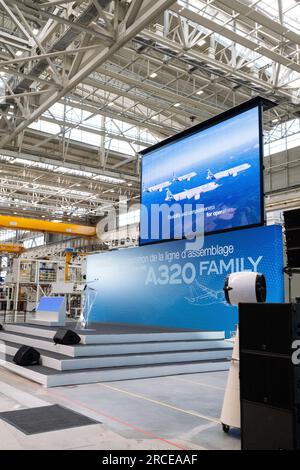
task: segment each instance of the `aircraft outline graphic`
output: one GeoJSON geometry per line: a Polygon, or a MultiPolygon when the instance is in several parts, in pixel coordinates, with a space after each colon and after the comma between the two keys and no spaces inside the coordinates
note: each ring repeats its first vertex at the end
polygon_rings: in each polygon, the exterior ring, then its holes
{"type": "Polygon", "coordinates": [[[249,163],[245,163],[216,173],[213,173],[209,168],[207,171],[207,175],[206,179],[209,180],[217,181],[226,177],[232,176],[233,177],[237,177],[240,172],[245,171],[251,168],[251,166],[249,163]]]}
{"type": "Polygon", "coordinates": [[[184,297],[186,301],[190,304],[194,306],[208,306],[218,304],[225,304],[228,308],[229,304],[226,301],[223,290],[219,290],[217,291],[209,288],[203,284],[196,280],[194,285],[190,286],[190,290],[191,296],[189,297],[184,297]]]}
{"type": "Polygon", "coordinates": [[[182,200],[189,199],[199,200],[201,196],[201,194],[207,192],[212,191],[221,186],[215,182],[211,182],[191,189],[184,189],[182,192],[174,194],[168,189],[166,191],[166,196],[165,201],[168,202],[175,201],[177,202],[182,200]]]}

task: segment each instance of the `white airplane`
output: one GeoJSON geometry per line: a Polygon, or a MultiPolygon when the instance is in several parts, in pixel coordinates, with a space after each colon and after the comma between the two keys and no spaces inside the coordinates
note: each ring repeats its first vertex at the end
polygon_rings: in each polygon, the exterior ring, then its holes
{"type": "Polygon", "coordinates": [[[212,191],[216,189],[220,186],[216,182],[213,182],[206,184],[190,189],[185,189],[185,190],[181,192],[176,194],[172,194],[170,190],[168,188],[166,192],[166,197],[165,201],[169,202],[172,201],[178,201],[188,199],[192,199],[199,200],[201,196],[201,194],[207,192],[212,191]]]}
{"type": "Polygon", "coordinates": [[[174,172],[173,175],[173,180],[171,181],[175,182],[190,181],[193,177],[197,176],[197,174],[196,172],[192,172],[178,177],[174,175],[176,174],[174,172]]]}
{"type": "Polygon", "coordinates": [[[150,192],[148,193],[157,192],[161,192],[165,189],[171,186],[173,182],[191,181],[190,180],[198,174],[196,172],[192,172],[181,176],[176,177],[174,172],[173,175],[172,181],[166,181],[162,183],[149,187],[143,187],[143,192],[150,192]]]}
{"type": "Polygon", "coordinates": [[[165,181],[165,182],[149,187],[143,187],[143,192],[150,192],[148,193],[157,192],[162,192],[162,191],[170,186],[171,186],[172,183],[169,181],[165,181]]]}
{"type": "Polygon", "coordinates": [[[208,169],[207,178],[205,179],[210,180],[214,180],[214,181],[230,176],[236,177],[240,172],[248,170],[251,166],[250,164],[246,163],[241,165],[240,165],[214,174],[210,169],[208,169]]]}

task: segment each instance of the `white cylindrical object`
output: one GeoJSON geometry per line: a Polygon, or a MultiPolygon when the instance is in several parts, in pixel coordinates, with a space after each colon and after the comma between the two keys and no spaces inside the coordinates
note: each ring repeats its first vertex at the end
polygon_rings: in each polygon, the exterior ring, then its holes
{"type": "Polygon", "coordinates": [[[256,272],[251,272],[246,271],[242,272],[233,273],[226,278],[224,290],[227,302],[232,305],[237,305],[240,303],[251,303],[264,302],[266,295],[266,284],[265,279],[263,275],[256,272]]]}
{"type": "Polygon", "coordinates": [[[228,378],[224,399],[220,421],[221,420],[221,424],[231,427],[236,428],[240,428],[240,399],[239,376],[239,361],[232,361],[229,373],[228,378]]]}
{"type": "MultiPolygon", "coordinates": [[[[224,289],[226,300],[231,305],[237,305],[241,303],[252,303],[265,302],[266,298],[266,281],[264,275],[256,272],[251,272],[245,271],[241,272],[233,273],[226,278],[224,289]]],[[[232,355],[231,364],[224,399],[221,416],[221,422],[226,433],[230,427],[240,428],[240,402],[239,363],[239,328],[237,331],[232,355]]]]}

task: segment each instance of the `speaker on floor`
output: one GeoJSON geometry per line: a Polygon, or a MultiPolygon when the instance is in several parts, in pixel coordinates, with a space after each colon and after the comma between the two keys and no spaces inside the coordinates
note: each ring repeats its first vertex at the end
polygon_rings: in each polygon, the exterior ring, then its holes
{"type": "Polygon", "coordinates": [[[240,361],[240,381],[242,449],[253,450],[261,450],[300,449],[300,365],[293,360],[294,341],[300,341],[300,304],[239,304],[240,361]]]}
{"type": "Polygon", "coordinates": [[[3,326],[4,325],[0,324],[0,331],[3,330],[3,326]]]}
{"type": "Polygon", "coordinates": [[[288,262],[288,268],[300,268],[300,209],[296,210],[286,211],[284,213],[284,218],[286,238],[286,246],[288,262]]]}
{"type": "Polygon", "coordinates": [[[40,354],[38,351],[31,347],[24,345],[19,348],[13,359],[13,362],[20,366],[27,366],[38,365],[40,361],[40,354]]]}
{"type": "Polygon", "coordinates": [[[75,345],[80,343],[81,339],[79,335],[75,332],[69,329],[61,328],[56,332],[56,333],[54,337],[53,336],[53,340],[55,344],[70,345],[75,345]]]}
{"type": "Polygon", "coordinates": [[[240,390],[242,399],[247,401],[279,408],[283,410],[293,410],[293,398],[294,387],[293,382],[299,378],[298,366],[295,368],[290,357],[273,356],[270,354],[258,354],[246,352],[241,352],[240,357],[241,364],[240,377],[240,390]]]}

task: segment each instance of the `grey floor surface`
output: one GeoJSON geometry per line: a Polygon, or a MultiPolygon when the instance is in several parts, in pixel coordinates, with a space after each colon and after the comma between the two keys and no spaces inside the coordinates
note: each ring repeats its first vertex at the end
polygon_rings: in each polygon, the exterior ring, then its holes
{"type": "Polygon", "coordinates": [[[27,436],[0,419],[0,450],[15,449],[62,449],[111,450],[118,449],[122,450],[139,449],[154,450],[166,449],[170,450],[205,449],[240,449],[240,436],[238,430],[232,430],[229,435],[223,434],[219,419],[227,376],[227,372],[218,372],[134,380],[129,381],[62,387],[47,389],[14,374],[0,367],[0,412],[58,403],[99,421],[99,425],[76,428],[70,432],[65,430],[27,436]]]}

